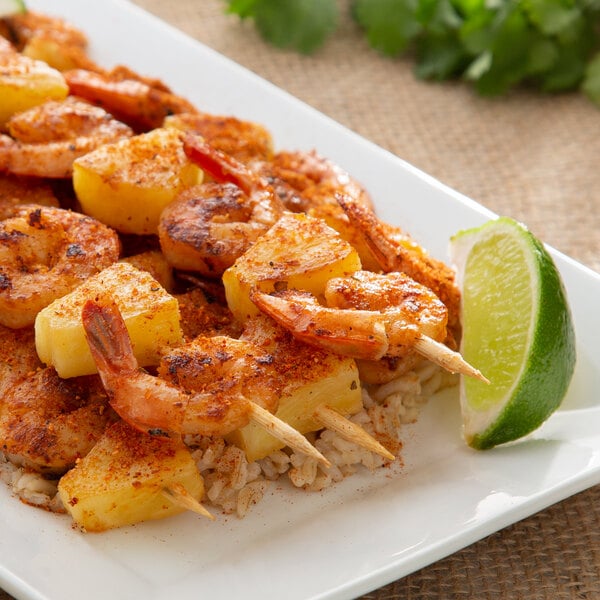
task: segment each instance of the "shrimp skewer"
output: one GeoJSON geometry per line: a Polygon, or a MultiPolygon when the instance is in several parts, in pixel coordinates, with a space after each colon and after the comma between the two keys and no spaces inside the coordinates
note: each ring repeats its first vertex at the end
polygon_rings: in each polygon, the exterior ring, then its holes
{"type": "MultiPolygon", "coordinates": [[[[291,333],[265,314],[247,320],[241,338],[257,344],[266,351],[273,355],[273,367],[276,379],[285,381],[280,397],[289,399],[298,385],[303,386],[330,377],[332,363],[330,353],[320,348],[299,342],[291,333]]],[[[310,422],[310,430],[326,428],[337,432],[341,437],[389,460],[394,460],[394,456],[372,436],[344,415],[355,413],[358,408],[343,401],[344,390],[340,387],[328,388],[334,398],[328,397],[316,404],[309,401],[303,405],[297,404],[297,410],[286,409],[285,419],[293,423],[306,433],[306,421],[310,422]]],[[[308,396],[315,397],[311,391],[308,396]]],[[[318,397],[319,391],[313,390],[318,397]]]]}
{"type": "MultiPolygon", "coordinates": [[[[223,337],[199,338],[204,346],[188,346],[173,354],[171,370],[180,385],[152,376],[139,369],[123,319],[114,304],[100,305],[90,300],[83,306],[82,319],[90,349],[113,408],[126,421],[139,430],[158,436],[193,434],[224,436],[254,420],[292,447],[317,459],[327,465],[328,461],[302,436],[291,427],[275,418],[270,411],[275,409],[277,404],[276,390],[269,384],[268,365],[271,359],[250,343],[223,337]],[[182,360],[187,366],[191,362],[197,367],[193,375],[177,378],[177,365],[182,360]],[[249,391],[253,393],[254,401],[249,400],[245,395],[249,391]]],[[[164,369],[166,376],[170,367],[166,362],[164,369]]]]}
{"type": "Polygon", "coordinates": [[[348,278],[336,278],[329,281],[324,295],[329,306],[322,306],[313,295],[301,291],[287,290],[269,295],[258,291],[252,293],[252,300],[261,310],[272,317],[299,339],[307,343],[323,347],[337,353],[359,359],[378,360],[385,356],[400,356],[412,348],[433,362],[452,372],[458,372],[487,381],[479,371],[464,361],[461,356],[432,337],[444,338],[447,313],[445,307],[431,291],[399,273],[382,275],[361,271],[348,278]]]}

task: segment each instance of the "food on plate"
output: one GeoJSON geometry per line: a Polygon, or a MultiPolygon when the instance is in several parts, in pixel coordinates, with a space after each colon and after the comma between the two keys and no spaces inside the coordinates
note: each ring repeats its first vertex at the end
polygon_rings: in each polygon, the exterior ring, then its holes
{"type": "Polygon", "coordinates": [[[85,35],[60,20],[30,12],[2,19],[0,29],[11,37],[0,49],[16,63],[26,54],[49,62],[43,67],[68,86],[65,98],[42,98],[30,107],[11,107],[0,140],[0,199],[5,198],[0,226],[0,340],[13,350],[0,350],[0,475],[24,501],[67,513],[85,531],[99,531],[191,510],[210,518],[214,509],[243,516],[262,497],[271,481],[286,479],[297,488],[321,490],[364,467],[375,470],[393,461],[402,448],[401,426],[416,419],[420,406],[442,387],[457,384],[456,372],[485,381],[476,359],[468,363],[456,350],[461,337],[460,294],[451,268],[430,255],[403,230],[379,220],[367,191],[339,165],[313,151],[275,151],[271,134],[260,124],[204,113],[161,82],[119,65],[107,71],[87,56],[85,35]]]}
{"type": "Polygon", "coordinates": [[[233,116],[215,115],[197,112],[198,113],[184,113],[167,116],[164,120],[163,126],[175,128],[182,131],[196,134],[202,137],[213,148],[226,154],[243,163],[252,163],[258,161],[265,161],[269,164],[273,157],[273,148],[274,144],[271,134],[260,124],[241,120],[233,116]]]}
{"type": "Polygon", "coordinates": [[[258,291],[270,293],[283,288],[301,289],[321,296],[329,279],[350,274],[362,268],[360,259],[355,249],[323,221],[304,214],[286,213],[262,236],[224,272],[222,277],[228,306],[236,318],[241,322],[261,312],[250,296],[258,291]]]}
{"type": "Polygon", "coordinates": [[[283,206],[267,181],[234,159],[212,148],[199,138],[187,135],[184,140],[184,149],[187,156],[205,172],[217,181],[189,188],[165,209],[160,216],[158,231],[161,247],[168,261],[177,268],[197,272],[207,277],[218,277],[262,235],[279,219],[283,212],[283,206]]]}
{"type": "Polygon", "coordinates": [[[9,118],[16,113],[40,104],[49,99],[61,100],[66,98],[69,90],[65,80],[61,73],[47,64],[17,53],[9,43],[3,41],[0,45],[0,66],[2,73],[0,80],[0,96],[2,100],[0,107],[0,126],[3,127],[9,118]]]}
{"type": "Polygon", "coordinates": [[[78,526],[88,532],[97,532],[150,520],[165,518],[190,509],[210,517],[200,503],[204,493],[203,481],[189,449],[180,439],[161,440],[138,432],[120,420],[108,427],[93,448],[77,465],[61,478],[58,488],[62,504],[78,526]]]}
{"type": "Polygon", "coordinates": [[[461,350],[466,359],[474,361],[488,374],[491,384],[483,388],[480,382],[465,379],[461,383],[461,404],[463,419],[463,434],[468,444],[475,448],[483,449],[518,439],[539,427],[561,403],[571,380],[576,362],[575,337],[573,323],[563,284],[552,258],[539,240],[521,224],[503,216],[480,227],[460,232],[451,239],[451,253],[459,271],[463,294],[463,335],[461,350]]]}
{"type": "Polygon", "coordinates": [[[140,77],[127,68],[116,68],[109,72],[101,72],[79,69],[64,72],[64,75],[71,93],[103,107],[120,120],[131,125],[137,131],[146,131],[161,127],[166,116],[175,114],[196,112],[195,107],[186,100],[173,94],[162,82],[140,77]]]}
{"type": "Polygon", "coordinates": [[[0,435],[3,450],[10,459],[34,471],[60,474],[74,466],[79,458],[86,455],[94,446],[103,433],[107,425],[115,420],[116,415],[111,409],[104,389],[98,377],[82,377],[62,379],[52,367],[41,367],[28,373],[8,390],[4,396],[0,421],[0,435]]]}
{"type": "Polygon", "coordinates": [[[86,340],[81,315],[85,303],[90,299],[112,298],[122,312],[134,349],[136,359],[142,366],[157,365],[164,349],[182,343],[178,303],[147,271],[143,271],[126,262],[116,262],[94,276],[90,277],[70,293],[63,295],[39,312],[35,320],[35,341],[38,354],[44,363],[52,366],[62,378],[98,373],[86,340]]]}
{"type": "Polygon", "coordinates": [[[82,211],[100,220],[120,232],[142,235],[156,233],[162,210],[175,199],[178,194],[201,180],[201,173],[196,166],[189,161],[184,153],[182,136],[175,129],[157,128],[150,132],[118,141],[111,145],[106,144],[74,161],[73,169],[73,186],[82,211]]]}
{"type": "Polygon", "coordinates": [[[26,327],[33,324],[39,312],[54,300],[63,296],[116,260],[119,253],[119,241],[115,232],[100,222],[85,215],[63,209],[36,205],[23,205],[16,208],[12,217],[0,222],[0,324],[14,328],[26,327]]]}
{"type": "Polygon", "coordinates": [[[0,136],[0,168],[15,175],[55,178],[71,178],[75,159],[104,144],[132,136],[132,129],[115,119],[101,108],[93,106],[70,96],[63,101],[46,101],[25,111],[13,114],[6,124],[7,135],[0,136]]]}
{"type": "Polygon", "coordinates": [[[0,173],[0,222],[14,215],[14,210],[18,205],[27,204],[34,204],[59,208],[59,201],[50,184],[45,181],[39,181],[38,178],[21,177],[0,173]]]}

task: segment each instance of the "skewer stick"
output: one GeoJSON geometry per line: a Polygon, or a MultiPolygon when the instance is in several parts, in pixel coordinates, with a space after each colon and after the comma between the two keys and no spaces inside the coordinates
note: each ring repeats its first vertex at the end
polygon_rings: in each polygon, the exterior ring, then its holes
{"type": "Polygon", "coordinates": [[[295,429],[260,406],[253,402],[249,402],[251,409],[250,414],[252,420],[266,429],[269,433],[295,450],[303,453],[319,461],[327,467],[331,466],[330,462],[301,434],[295,429]]]}
{"type": "Polygon", "coordinates": [[[197,500],[192,496],[182,484],[177,483],[165,487],[161,490],[163,495],[176,505],[206,517],[215,521],[215,517],[197,500]]]}
{"type": "Polygon", "coordinates": [[[458,373],[476,378],[488,384],[491,382],[477,369],[464,360],[462,356],[441,343],[424,335],[420,334],[415,342],[414,347],[416,351],[438,365],[453,373],[458,373]]]}
{"type": "Polygon", "coordinates": [[[336,432],[345,439],[354,443],[368,450],[376,453],[391,461],[395,459],[394,455],[361,427],[348,419],[335,410],[325,405],[319,405],[314,412],[314,418],[318,420],[324,426],[336,432]]]}

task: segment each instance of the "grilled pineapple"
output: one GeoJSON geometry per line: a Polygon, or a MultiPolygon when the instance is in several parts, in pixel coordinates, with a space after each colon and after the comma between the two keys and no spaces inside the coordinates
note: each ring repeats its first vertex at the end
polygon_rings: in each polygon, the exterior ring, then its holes
{"type": "Polygon", "coordinates": [[[13,114],[25,110],[49,100],[63,100],[68,95],[68,87],[64,78],[60,72],[39,61],[30,59],[15,52],[0,52],[0,127],[2,127],[13,114]]]}
{"type": "Polygon", "coordinates": [[[73,184],[83,212],[92,216],[123,233],[146,234],[156,233],[160,215],[165,206],[171,202],[181,190],[200,182],[202,178],[202,171],[188,160],[184,152],[180,133],[173,129],[160,128],[147,133],[101,147],[76,160],[73,166],[73,184]]]}
{"type": "Polygon", "coordinates": [[[334,277],[346,276],[361,269],[360,258],[352,246],[341,238],[339,234],[326,225],[324,221],[301,214],[287,213],[223,274],[223,280],[228,305],[236,318],[242,322],[251,316],[257,315],[259,311],[250,298],[250,292],[256,289],[267,293],[277,290],[291,288],[306,290],[318,296],[322,295],[327,281],[334,277]]]}
{"type": "Polygon", "coordinates": [[[63,504],[77,525],[86,531],[97,532],[145,521],[163,518],[183,512],[185,508],[170,499],[172,492],[182,489],[195,500],[200,501],[204,493],[203,481],[189,450],[181,441],[172,439],[157,439],[133,429],[122,420],[107,429],[95,446],[76,466],[61,478],[58,489],[63,504]]]}
{"type": "Polygon", "coordinates": [[[168,294],[148,272],[142,271],[127,263],[115,263],[89,279],[69,294],[55,301],[38,313],[35,323],[35,339],[37,352],[41,360],[48,365],[54,366],[59,375],[64,378],[96,373],[96,368],[87,344],[81,319],[81,311],[86,300],[107,294],[112,296],[123,315],[132,343],[135,356],[141,366],[158,364],[161,350],[164,346],[177,345],[182,342],[178,303],[176,299],[168,294]]]}
{"type": "Polygon", "coordinates": [[[162,286],[169,294],[173,289],[175,284],[172,266],[168,264],[162,252],[155,250],[146,251],[123,258],[122,261],[128,263],[141,270],[149,272],[162,286]]]}

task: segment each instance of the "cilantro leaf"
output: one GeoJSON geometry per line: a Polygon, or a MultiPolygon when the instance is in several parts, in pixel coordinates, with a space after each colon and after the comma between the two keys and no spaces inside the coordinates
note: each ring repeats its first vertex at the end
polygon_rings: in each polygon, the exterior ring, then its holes
{"type": "Polygon", "coordinates": [[[574,21],[581,16],[581,9],[575,5],[575,0],[523,0],[523,6],[531,20],[544,34],[551,35],[556,34],[568,26],[574,21]]]}
{"type": "Polygon", "coordinates": [[[308,54],[320,47],[328,36],[337,28],[338,10],[335,0],[229,0],[229,12],[235,13],[244,18],[253,17],[256,26],[261,35],[268,41],[276,46],[283,48],[290,48],[308,54]]]}
{"type": "MultiPolygon", "coordinates": [[[[418,77],[437,80],[460,77],[471,83],[480,94],[497,96],[522,83],[532,84],[542,90],[550,92],[581,88],[584,93],[600,106],[600,0],[350,0],[352,15],[364,32],[371,46],[385,55],[394,56],[408,52],[416,59],[415,72],[418,77]]],[[[263,37],[277,46],[291,48],[307,53],[314,51],[336,29],[338,16],[337,0],[226,0],[229,12],[253,19],[263,37]]]]}
{"type": "Polygon", "coordinates": [[[595,55],[593,59],[589,63],[586,70],[585,77],[582,84],[582,90],[593,102],[600,106],[600,53],[595,55]]]}
{"type": "Polygon", "coordinates": [[[468,56],[456,40],[456,36],[451,33],[432,35],[418,39],[416,51],[418,61],[415,71],[417,76],[424,79],[444,80],[462,73],[469,61],[468,56]]]}
{"type": "Polygon", "coordinates": [[[418,4],[418,0],[354,0],[353,5],[353,14],[358,23],[366,30],[367,39],[372,47],[389,56],[394,56],[404,51],[412,40],[421,30],[421,26],[416,16],[416,11],[418,4]]]}

